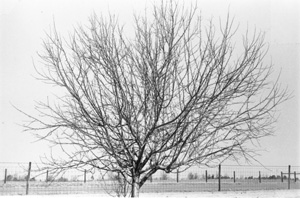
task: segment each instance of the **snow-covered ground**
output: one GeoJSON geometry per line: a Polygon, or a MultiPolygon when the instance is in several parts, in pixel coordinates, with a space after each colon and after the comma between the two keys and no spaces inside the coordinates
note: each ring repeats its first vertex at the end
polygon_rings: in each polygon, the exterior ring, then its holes
{"type": "MultiPolygon", "coordinates": [[[[193,192],[171,193],[144,193],[140,194],[140,198],[300,198],[300,190],[270,190],[264,191],[238,191],[216,192],[193,192]]],[[[25,198],[94,198],[98,197],[103,198],[109,198],[113,197],[106,194],[71,194],[67,195],[29,195],[25,198]]],[[[0,196],[0,198],[20,198],[25,196],[0,196]]]]}

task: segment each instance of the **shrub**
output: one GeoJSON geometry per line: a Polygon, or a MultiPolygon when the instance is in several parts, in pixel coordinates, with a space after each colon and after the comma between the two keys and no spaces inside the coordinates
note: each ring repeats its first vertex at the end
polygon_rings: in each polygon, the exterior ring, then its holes
{"type": "Polygon", "coordinates": [[[110,190],[112,190],[117,196],[118,197],[126,197],[129,192],[130,192],[129,189],[130,186],[128,184],[126,180],[122,174],[110,173],[108,175],[109,179],[112,183],[111,182],[110,190]]]}
{"type": "Polygon", "coordinates": [[[6,180],[9,181],[13,181],[14,177],[11,175],[7,175],[6,180]]]}
{"type": "Polygon", "coordinates": [[[45,181],[47,182],[51,182],[55,180],[56,179],[52,176],[48,176],[47,180],[45,181]]]}
{"type": "Polygon", "coordinates": [[[36,178],[34,177],[29,179],[31,180],[29,181],[36,181],[36,178]]]}
{"type": "Polygon", "coordinates": [[[197,179],[199,178],[197,173],[194,173],[194,174],[190,172],[188,175],[188,179],[190,180],[197,179]]]}
{"type": "Polygon", "coordinates": [[[188,175],[188,179],[191,180],[193,179],[193,173],[190,172],[188,175]]]}
{"type": "Polygon", "coordinates": [[[12,181],[23,181],[22,178],[20,179],[14,176],[12,179],[12,181]]]}
{"type": "Polygon", "coordinates": [[[161,177],[160,180],[167,180],[168,178],[168,177],[167,173],[163,172],[161,177]]]}
{"type": "Polygon", "coordinates": [[[223,179],[230,179],[230,177],[225,175],[225,176],[220,177],[223,179]]]}
{"type": "Polygon", "coordinates": [[[72,182],[76,182],[79,181],[78,178],[78,176],[72,176],[71,179],[72,182]]]}
{"type": "Polygon", "coordinates": [[[110,173],[109,176],[109,180],[116,181],[120,181],[122,178],[123,177],[119,174],[110,173]]]}
{"type": "Polygon", "coordinates": [[[61,177],[56,181],[61,182],[67,182],[69,180],[67,178],[61,177]]]}

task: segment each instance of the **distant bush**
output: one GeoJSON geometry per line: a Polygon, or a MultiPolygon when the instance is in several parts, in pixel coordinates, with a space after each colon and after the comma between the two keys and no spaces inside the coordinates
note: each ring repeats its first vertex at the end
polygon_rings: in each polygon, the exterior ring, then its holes
{"type": "Polygon", "coordinates": [[[274,175],[271,176],[270,175],[268,179],[276,179],[276,176],[274,175]]]}
{"type": "Polygon", "coordinates": [[[197,173],[194,173],[194,174],[190,172],[188,175],[188,179],[190,180],[194,180],[199,178],[197,173]]]}
{"type": "Polygon", "coordinates": [[[229,179],[231,178],[227,175],[223,176],[220,177],[223,179],[229,179]]]}
{"type": "Polygon", "coordinates": [[[48,176],[47,180],[45,181],[47,182],[51,182],[55,180],[55,178],[51,176],[48,176]]]}
{"type": "MultiPolygon", "coordinates": [[[[26,181],[27,180],[27,176],[19,176],[15,174],[16,175],[7,175],[6,180],[7,181],[26,181]]],[[[32,177],[34,178],[30,178],[30,181],[36,181],[36,178],[32,177]]]]}
{"type": "Polygon", "coordinates": [[[13,178],[15,177],[11,175],[7,175],[6,180],[9,181],[14,181],[15,178],[13,178]]]}
{"type": "Polygon", "coordinates": [[[26,179],[25,175],[24,177],[21,177],[15,174],[16,175],[7,175],[6,180],[7,181],[25,181],[26,179]]]}
{"type": "Polygon", "coordinates": [[[279,175],[275,176],[277,175],[272,175],[267,178],[269,179],[281,179],[281,176],[279,175]]]}
{"type": "Polygon", "coordinates": [[[70,180],[70,181],[75,182],[79,181],[78,176],[72,176],[70,180]]]}
{"type": "MultiPolygon", "coordinates": [[[[23,181],[27,181],[28,176],[27,175],[22,177],[18,180],[23,181]]],[[[33,177],[34,178],[30,178],[30,181],[35,181],[37,180],[33,177]]]]}
{"type": "Polygon", "coordinates": [[[67,182],[69,180],[67,178],[61,177],[56,181],[61,182],[67,182]]]}
{"type": "Polygon", "coordinates": [[[168,178],[168,177],[167,173],[163,172],[160,178],[160,180],[167,180],[168,178]]]}
{"type": "Polygon", "coordinates": [[[194,174],[190,172],[188,175],[188,179],[191,180],[192,180],[194,175],[192,175],[194,174]]]}
{"type": "Polygon", "coordinates": [[[16,177],[13,177],[12,181],[21,181],[23,180],[16,177]]]}
{"type": "Polygon", "coordinates": [[[119,176],[121,175],[115,174],[110,174],[109,177],[109,179],[115,181],[119,181],[121,177],[119,176]]]}

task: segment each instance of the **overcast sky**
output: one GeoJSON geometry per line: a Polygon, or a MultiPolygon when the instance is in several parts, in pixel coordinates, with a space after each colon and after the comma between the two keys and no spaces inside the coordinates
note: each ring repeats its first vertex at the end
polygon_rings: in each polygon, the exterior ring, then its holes
{"type": "MultiPolygon", "coordinates": [[[[66,35],[78,24],[84,24],[92,13],[107,15],[108,11],[118,15],[121,22],[127,26],[131,26],[132,14],[142,12],[146,6],[159,1],[127,0],[99,0],[95,1],[87,0],[72,0],[68,1],[64,0],[55,1],[51,0],[0,0],[0,162],[19,162],[38,161],[40,155],[49,153],[48,146],[43,142],[33,143],[35,140],[32,134],[22,132],[23,128],[20,126],[27,118],[14,109],[13,105],[29,113],[34,113],[34,107],[35,101],[45,101],[55,90],[34,78],[36,74],[34,69],[33,62],[40,67],[40,63],[36,53],[42,50],[42,41],[54,21],[59,32],[66,35]]],[[[255,29],[265,32],[269,50],[265,60],[266,64],[274,63],[274,74],[281,74],[280,81],[284,89],[287,85],[294,97],[279,107],[280,116],[275,126],[274,136],[261,140],[261,149],[264,150],[257,159],[265,165],[300,165],[299,153],[299,92],[300,40],[299,1],[260,0],[228,1],[224,0],[216,1],[204,1],[198,0],[198,6],[204,19],[214,18],[217,24],[219,19],[225,17],[228,11],[235,19],[236,23],[240,28],[237,34],[243,35],[247,26],[249,30],[255,29]]]]}

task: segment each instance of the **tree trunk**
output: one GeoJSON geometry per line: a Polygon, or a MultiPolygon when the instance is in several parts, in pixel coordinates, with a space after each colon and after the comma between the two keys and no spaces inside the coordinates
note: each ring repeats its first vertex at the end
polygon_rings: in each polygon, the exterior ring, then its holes
{"type": "Polygon", "coordinates": [[[139,196],[139,178],[140,180],[139,176],[134,176],[132,179],[131,193],[131,197],[134,198],[138,198],[139,196]]]}

